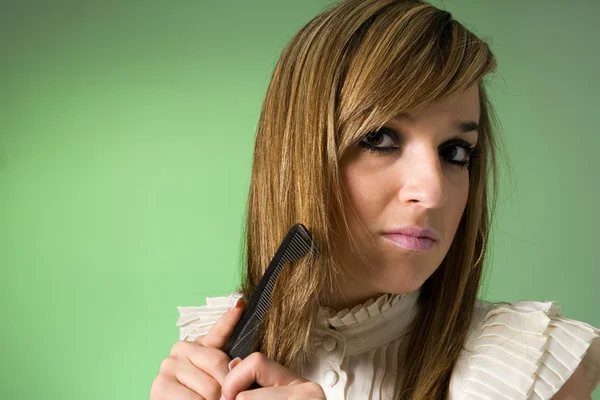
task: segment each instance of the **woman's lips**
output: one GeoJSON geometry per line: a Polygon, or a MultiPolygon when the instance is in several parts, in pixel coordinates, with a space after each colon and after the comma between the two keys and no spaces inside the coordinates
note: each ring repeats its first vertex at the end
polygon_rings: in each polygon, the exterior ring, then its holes
{"type": "Polygon", "coordinates": [[[384,233],[383,237],[394,244],[408,250],[421,251],[426,251],[432,248],[435,241],[432,239],[425,237],[420,237],[407,235],[396,233],[384,233]]]}

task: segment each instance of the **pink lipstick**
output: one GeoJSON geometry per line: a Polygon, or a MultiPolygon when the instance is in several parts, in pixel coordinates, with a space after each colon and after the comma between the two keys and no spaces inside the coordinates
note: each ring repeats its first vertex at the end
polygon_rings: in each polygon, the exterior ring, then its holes
{"type": "Polygon", "coordinates": [[[385,233],[387,234],[383,234],[383,238],[395,244],[408,250],[425,251],[429,250],[434,245],[435,241],[429,238],[425,237],[421,237],[399,234],[389,234],[385,233]]]}
{"type": "Polygon", "coordinates": [[[439,234],[433,228],[423,227],[415,225],[410,226],[403,226],[389,229],[383,233],[383,237],[387,240],[399,246],[408,250],[423,251],[429,250],[439,238],[439,234]]]}

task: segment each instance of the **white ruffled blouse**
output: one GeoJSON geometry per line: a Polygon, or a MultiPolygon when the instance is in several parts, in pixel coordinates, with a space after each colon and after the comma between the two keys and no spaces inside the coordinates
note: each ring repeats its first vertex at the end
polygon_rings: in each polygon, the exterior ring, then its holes
{"type": "MultiPolygon", "coordinates": [[[[564,318],[559,307],[551,302],[523,301],[498,306],[478,299],[465,347],[458,360],[451,379],[448,398],[452,400],[493,399],[550,399],[582,363],[590,392],[600,383],[600,330],[583,322],[564,318]]],[[[328,400],[349,399],[390,399],[395,397],[394,384],[403,369],[403,354],[410,323],[416,315],[419,290],[408,294],[385,294],[355,307],[337,312],[325,307],[320,308],[313,336],[314,352],[309,362],[302,366],[302,376],[321,385],[328,400]]],[[[242,295],[238,292],[222,297],[207,297],[205,306],[196,307],[178,306],[180,315],[176,324],[180,329],[180,340],[192,341],[207,332],[224,312],[242,295]]]]}

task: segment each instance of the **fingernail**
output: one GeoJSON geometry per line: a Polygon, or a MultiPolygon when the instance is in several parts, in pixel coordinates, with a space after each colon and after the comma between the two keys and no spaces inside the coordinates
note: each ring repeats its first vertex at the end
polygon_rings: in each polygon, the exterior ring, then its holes
{"type": "Polygon", "coordinates": [[[231,307],[232,309],[235,308],[240,308],[244,306],[245,304],[245,302],[243,298],[238,298],[231,307]]]}
{"type": "Polygon", "coordinates": [[[239,357],[237,357],[235,358],[229,362],[228,367],[229,371],[231,371],[237,364],[242,359],[239,357]]]}
{"type": "Polygon", "coordinates": [[[220,400],[226,400],[224,396],[222,395],[221,394],[220,400]]]}
{"type": "Polygon", "coordinates": [[[230,309],[232,309],[236,307],[241,298],[238,298],[230,307],[230,309]]]}

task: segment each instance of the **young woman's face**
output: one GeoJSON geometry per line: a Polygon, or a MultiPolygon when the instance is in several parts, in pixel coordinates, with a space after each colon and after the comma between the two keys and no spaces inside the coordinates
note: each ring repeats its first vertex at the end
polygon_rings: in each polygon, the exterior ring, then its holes
{"type": "Polygon", "coordinates": [[[336,238],[339,260],[343,269],[351,275],[350,280],[339,279],[341,290],[332,294],[330,306],[339,309],[352,306],[382,293],[408,293],[418,289],[435,271],[443,260],[452,242],[466,205],[469,189],[469,150],[476,144],[478,137],[477,126],[480,116],[478,87],[474,84],[467,92],[435,105],[424,112],[411,115],[412,119],[401,117],[388,121],[381,130],[373,132],[357,146],[350,148],[341,161],[342,182],[345,192],[345,215],[349,228],[364,259],[350,243],[346,233],[336,238]],[[434,230],[435,239],[420,239],[411,235],[390,233],[407,226],[427,227],[434,230]]]}

